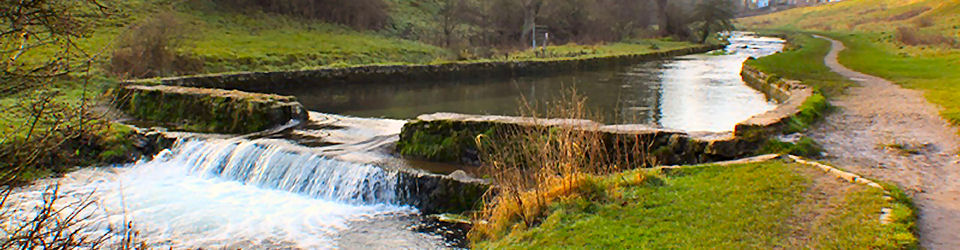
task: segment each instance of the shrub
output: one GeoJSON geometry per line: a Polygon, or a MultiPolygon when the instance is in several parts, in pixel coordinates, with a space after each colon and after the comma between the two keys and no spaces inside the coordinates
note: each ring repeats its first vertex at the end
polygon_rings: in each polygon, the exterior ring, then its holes
{"type": "Polygon", "coordinates": [[[895,21],[906,20],[917,16],[927,11],[931,10],[931,8],[929,7],[923,7],[911,10],[910,10],[900,14],[892,16],[886,19],[889,21],[895,21]]]}
{"type": "Polygon", "coordinates": [[[950,47],[957,47],[958,44],[956,39],[939,34],[929,34],[921,33],[918,28],[914,27],[904,26],[897,28],[894,35],[897,41],[905,45],[914,46],[928,45],[933,46],[940,45],[950,47]]]}
{"type": "Polygon", "coordinates": [[[924,16],[919,18],[918,18],[914,21],[918,28],[919,27],[921,28],[933,26],[935,24],[935,20],[932,17],[928,16],[924,16]]]}
{"type": "Polygon", "coordinates": [[[118,38],[117,46],[113,53],[109,67],[113,74],[122,78],[143,78],[181,74],[197,73],[201,71],[203,67],[202,61],[188,56],[177,54],[176,49],[184,43],[185,33],[183,26],[173,12],[162,12],[141,23],[133,26],[118,38]]]}

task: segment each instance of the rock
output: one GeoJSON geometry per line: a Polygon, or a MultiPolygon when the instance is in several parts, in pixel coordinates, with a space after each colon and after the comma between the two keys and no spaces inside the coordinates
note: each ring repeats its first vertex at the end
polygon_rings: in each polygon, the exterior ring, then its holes
{"type": "Polygon", "coordinates": [[[479,208],[483,196],[489,188],[489,183],[483,180],[470,177],[464,173],[451,176],[401,170],[398,179],[398,191],[402,203],[415,206],[422,212],[427,214],[434,213],[458,213],[479,208]]]}

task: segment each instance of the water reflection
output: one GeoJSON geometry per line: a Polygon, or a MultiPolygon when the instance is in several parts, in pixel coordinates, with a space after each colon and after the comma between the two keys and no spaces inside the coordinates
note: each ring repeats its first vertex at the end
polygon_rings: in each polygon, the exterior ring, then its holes
{"type": "Polygon", "coordinates": [[[654,61],[597,71],[575,72],[543,77],[521,77],[504,80],[465,80],[459,81],[379,84],[375,83],[361,83],[345,86],[318,87],[314,86],[281,90],[281,94],[296,95],[309,110],[365,117],[413,118],[421,114],[437,112],[451,112],[477,114],[518,115],[521,95],[532,103],[541,103],[557,98],[569,88],[575,88],[588,98],[588,107],[606,123],[636,123],[695,131],[726,131],[732,129],[733,125],[751,116],[771,109],[774,105],[766,100],[762,94],[746,86],[739,75],[742,62],[750,56],[758,57],[774,53],[782,49],[782,40],[738,34],[733,38],[724,55],[690,55],[662,61],[654,61]]]}

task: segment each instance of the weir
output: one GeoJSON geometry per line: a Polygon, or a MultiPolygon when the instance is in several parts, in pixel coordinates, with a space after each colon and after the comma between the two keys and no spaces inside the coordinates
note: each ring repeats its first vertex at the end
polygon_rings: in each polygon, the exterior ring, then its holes
{"type": "Polygon", "coordinates": [[[398,174],[370,165],[353,163],[335,160],[313,154],[285,149],[277,145],[272,145],[265,141],[229,140],[219,140],[207,141],[196,139],[188,139],[178,143],[169,157],[169,161],[176,161],[192,167],[192,173],[210,177],[217,177],[263,188],[279,190],[300,194],[315,198],[352,204],[398,204],[397,188],[398,174]]]}
{"type": "MultiPolygon", "coordinates": [[[[427,124],[400,120],[354,117],[311,112],[301,126],[280,132],[249,134],[249,138],[282,135],[283,139],[225,139],[225,135],[203,135],[205,139],[179,135],[176,144],[150,160],[122,166],[84,169],[45,182],[62,182],[63,197],[91,196],[98,201],[91,213],[99,230],[108,231],[129,218],[148,242],[157,242],[156,248],[439,248],[443,241],[408,230],[419,215],[474,210],[489,184],[468,174],[471,168],[441,166],[443,171],[428,172],[396,154],[395,146],[403,125],[427,124]]],[[[443,66],[439,74],[436,67],[379,66],[369,75],[362,70],[331,70],[191,78],[191,82],[217,87],[222,82],[236,83],[229,88],[240,88],[249,85],[279,87],[272,83],[310,87],[315,92],[287,89],[301,101],[331,108],[321,100],[356,108],[356,103],[375,104],[362,110],[316,110],[332,113],[370,117],[412,118],[426,110],[463,108],[470,113],[498,113],[516,109],[513,93],[546,98],[565,81],[586,86],[594,100],[608,101],[596,108],[622,107],[612,116],[641,117],[621,121],[641,124],[608,126],[608,130],[624,130],[654,125],[683,130],[727,130],[738,120],[774,107],[758,93],[741,83],[737,72],[746,56],[773,53],[783,45],[776,41],[757,41],[751,39],[735,40],[724,55],[695,55],[611,70],[571,74],[557,78],[520,78],[534,81],[529,84],[498,80],[471,85],[433,80],[429,88],[416,83],[377,85],[374,80],[359,87],[362,91],[350,91],[345,84],[305,84],[319,79],[346,80],[363,73],[375,79],[389,78],[415,68],[410,77],[396,79],[411,81],[423,75],[438,79],[460,78],[460,68],[487,67],[480,64],[443,66]],[[476,95],[478,89],[499,89],[488,96],[476,95]],[[726,125],[719,120],[736,120],[726,125]]],[[[656,130],[650,136],[671,146],[666,149],[698,148],[697,154],[681,154],[685,157],[702,157],[701,151],[720,156],[741,145],[713,138],[703,146],[670,130],[656,130]]],[[[142,134],[144,155],[170,145],[169,133],[142,134]]],[[[18,200],[43,200],[43,182],[18,193],[18,200]]],[[[518,73],[555,70],[545,63],[525,64],[518,73]]],[[[205,110],[221,111],[217,102],[201,103],[205,110]]],[[[183,84],[188,78],[166,79],[156,83],[183,84]]],[[[556,62],[577,70],[583,68],[571,62],[556,62]]],[[[243,122],[251,118],[233,117],[232,121],[243,122]]],[[[28,213],[32,208],[21,208],[20,213],[28,213]]],[[[669,56],[661,53],[650,58],[669,56]]]]}

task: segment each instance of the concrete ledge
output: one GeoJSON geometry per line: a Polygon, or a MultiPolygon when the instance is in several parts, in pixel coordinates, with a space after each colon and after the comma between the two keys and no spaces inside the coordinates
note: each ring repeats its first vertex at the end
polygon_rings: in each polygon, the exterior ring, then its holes
{"type": "Polygon", "coordinates": [[[689,134],[681,131],[651,128],[641,125],[604,125],[596,122],[585,120],[555,119],[540,119],[519,117],[471,115],[448,113],[425,114],[404,125],[397,146],[398,152],[405,156],[435,161],[479,164],[479,151],[476,141],[478,137],[493,138],[504,138],[521,129],[536,129],[547,131],[553,128],[563,128],[579,130],[590,133],[598,133],[604,145],[613,151],[625,154],[611,158],[634,159],[645,164],[652,161],[658,164],[692,164],[731,159],[747,155],[760,145],[755,142],[743,140],[734,136],[730,133],[705,133],[689,134]],[[649,159],[640,160],[636,158],[641,154],[649,159]]]}
{"type": "Polygon", "coordinates": [[[615,125],[604,125],[590,120],[548,119],[538,119],[519,117],[471,115],[447,113],[424,114],[404,126],[397,147],[399,153],[406,156],[436,161],[478,164],[478,149],[475,141],[478,136],[495,137],[508,131],[526,127],[562,127],[603,133],[606,146],[619,142],[642,141],[646,147],[644,153],[651,154],[656,162],[667,165],[675,164],[682,165],[733,159],[753,154],[769,136],[789,131],[808,108],[818,108],[822,105],[803,106],[818,95],[825,102],[820,95],[798,81],[786,80],[770,75],[744,64],[741,75],[747,84],[780,103],[775,109],[757,115],[737,124],[731,133],[688,133],[680,131],[652,128],[637,124],[615,125]]]}
{"type": "Polygon", "coordinates": [[[306,111],[294,97],[211,89],[169,86],[153,86],[125,85],[110,90],[108,95],[114,98],[114,106],[129,115],[140,120],[192,132],[208,132],[237,134],[255,132],[286,124],[292,120],[304,120],[308,117],[306,111]]]}
{"type": "Polygon", "coordinates": [[[813,89],[802,84],[798,81],[782,79],[778,76],[765,73],[744,63],[741,73],[742,78],[747,85],[752,87],[763,93],[769,98],[777,101],[781,104],[774,109],[754,116],[736,125],[734,129],[734,135],[740,137],[756,137],[767,135],[783,133],[788,127],[788,123],[802,112],[802,106],[815,95],[813,89]]]}
{"type": "Polygon", "coordinates": [[[376,65],[339,68],[327,68],[311,70],[267,72],[242,72],[200,75],[128,81],[124,84],[147,85],[169,85],[228,89],[269,93],[279,88],[308,85],[381,83],[399,83],[417,81],[437,81],[461,79],[496,78],[505,78],[521,76],[549,74],[559,71],[570,71],[596,69],[619,65],[626,65],[638,62],[689,54],[701,53],[722,48],[724,45],[697,45],[699,46],[649,53],[590,57],[586,58],[566,58],[518,61],[463,62],[423,65],[376,65]]]}

